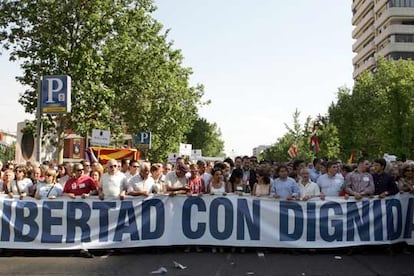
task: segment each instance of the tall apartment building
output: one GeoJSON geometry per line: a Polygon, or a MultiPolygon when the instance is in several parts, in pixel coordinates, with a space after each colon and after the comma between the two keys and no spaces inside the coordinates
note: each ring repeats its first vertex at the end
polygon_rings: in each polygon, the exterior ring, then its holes
{"type": "Polygon", "coordinates": [[[352,49],[356,54],[352,61],[354,68],[353,78],[356,78],[359,74],[368,69],[373,70],[376,65],[376,60],[378,56],[383,56],[387,58],[397,59],[401,58],[406,59],[410,58],[414,60],[414,0],[353,0],[352,9],[353,14],[352,23],[355,27],[352,33],[352,37],[356,40],[352,47],[352,49]]]}

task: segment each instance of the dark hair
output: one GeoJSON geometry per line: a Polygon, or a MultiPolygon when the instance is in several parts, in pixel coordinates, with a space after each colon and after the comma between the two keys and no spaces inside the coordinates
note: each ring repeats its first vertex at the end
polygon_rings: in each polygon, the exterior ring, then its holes
{"type": "Polygon", "coordinates": [[[220,170],[224,170],[226,166],[225,166],[223,162],[219,162],[215,164],[213,168],[219,168],[220,170]]]}
{"type": "Polygon", "coordinates": [[[288,166],[283,164],[282,164],[278,166],[276,170],[276,172],[277,176],[278,176],[281,169],[285,169],[288,173],[289,171],[288,166]]]}
{"type": "Polygon", "coordinates": [[[386,160],[383,158],[377,158],[379,159],[375,159],[374,162],[375,163],[376,163],[380,164],[382,168],[385,168],[386,166],[386,160]]]}
{"type": "Polygon", "coordinates": [[[225,162],[229,164],[231,166],[229,167],[234,167],[234,160],[233,162],[232,158],[228,157],[222,162],[225,162]]]}
{"type": "Polygon", "coordinates": [[[221,171],[222,173],[222,169],[219,167],[216,166],[212,168],[211,171],[211,175],[214,176],[214,175],[217,171],[221,171]]]}
{"type": "Polygon", "coordinates": [[[327,162],[326,165],[326,166],[328,169],[334,165],[337,165],[338,163],[338,162],[334,160],[331,160],[327,162]]]}
{"type": "Polygon", "coordinates": [[[323,159],[316,158],[313,160],[313,165],[315,166],[323,161],[321,160],[323,159]]]}
{"type": "Polygon", "coordinates": [[[238,168],[234,169],[230,177],[229,181],[233,184],[235,182],[235,178],[241,178],[242,180],[243,176],[243,170],[241,168],[238,168]]]}
{"type": "Polygon", "coordinates": [[[368,160],[364,157],[360,157],[357,162],[357,164],[363,163],[365,160],[368,160]]]}

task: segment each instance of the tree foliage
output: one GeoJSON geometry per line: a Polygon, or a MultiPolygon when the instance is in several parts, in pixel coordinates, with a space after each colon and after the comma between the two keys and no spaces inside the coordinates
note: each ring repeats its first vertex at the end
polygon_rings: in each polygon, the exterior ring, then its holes
{"type": "Polygon", "coordinates": [[[293,159],[299,159],[307,161],[312,161],[315,157],[310,147],[310,140],[312,133],[313,125],[317,125],[317,134],[319,142],[319,151],[317,155],[319,157],[325,157],[331,159],[338,158],[339,152],[339,142],[337,129],[333,124],[329,122],[328,118],[319,115],[314,119],[307,117],[303,126],[300,123],[300,113],[297,109],[293,115],[293,127],[291,127],[285,123],[287,133],[280,138],[269,148],[265,150],[262,157],[267,160],[286,161],[291,159],[288,153],[290,146],[295,143],[297,148],[298,155],[293,159]]]}
{"type": "Polygon", "coordinates": [[[194,87],[189,85],[190,68],[183,67],[181,52],[172,48],[172,43],[167,41],[167,33],[161,34],[162,25],[152,18],[151,14],[155,9],[152,0],[132,1],[93,0],[53,1],[36,0],[30,1],[10,1],[2,0],[0,4],[0,43],[6,49],[10,50],[10,60],[18,60],[22,63],[23,75],[17,79],[28,88],[19,100],[27,112],[34,113],[37,106],[37,81],[40,76],[59,74],[71,75],[72,81],[72,113],[57,117],[47,116],[49,124],[48,132],[55,130],[61,138],[64,129],[71,129],[84,136],[94,128],[111,130],[111,134],[117,135],[127,130],[131,133],[147,130],[152,131],[153,143],[150,157],[154,159],[165,159],[168,152],[176,151],[179,142],[197,117],[197,105],[201,104],[203,89],[201,85],[194,87]]]}
{"type": "Polygon", "coordinates": [[[192,149],[201,149],[203,156],[210,156],[215,157],[220,156],[224,156],[224,143],[221,138],[221,133],[216,124],[214,123],[209,123],[206,119],[202,118],[198,118],[194,123],[190,131],[186,135],[187,143],[192,144],[192,149]]]}
{"type": "Polygon", "coordinates": [[[338,101],[330,106],[328,113],[330,120],[337,128],[343,157],[354,151],[358,154],[373,158],[381,156],[385,153],[395,154],[404,160],[407,156],[414,157],[414,151],[414,62],[405,60],[389,61],[382,58],[378,60],[377,69],[374,74],[367,72],[358,78],[352,91],[342,88],[338,91],[338,101]]]}

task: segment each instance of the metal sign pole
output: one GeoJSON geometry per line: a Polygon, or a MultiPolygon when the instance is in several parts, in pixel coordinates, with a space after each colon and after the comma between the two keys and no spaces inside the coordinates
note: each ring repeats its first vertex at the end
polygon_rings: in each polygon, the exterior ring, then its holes
{"type": "Polygon", "coordinates": [[[40,164],[41,162],[41,158],[42,138],[42,131],[43,133],[41,117],[42,117],[41,105],[42,91],[42,83],[43,77],[41,76],[38,83],[38,94],[37,105],[37,109],[36,122],[37,120],[36,126],[37,140],[36,138],[37,146],[36,159],[40,164]]]}

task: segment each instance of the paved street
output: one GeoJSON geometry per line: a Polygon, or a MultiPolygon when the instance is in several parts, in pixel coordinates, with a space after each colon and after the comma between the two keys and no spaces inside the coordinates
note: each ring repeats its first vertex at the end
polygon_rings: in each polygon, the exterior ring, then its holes
{"type": "Polygon", "coordinates": [[[393,255],[389,254],[386,247],[375,247],[364,250],[358,248],[350,255],[346,249],[333,250],[314,252],[308,250],[304,251],[279,250],[263,251],[248,250],[244,253],[227,251],[213,254],[207,249],[200,253],[184,253],[182,249],[167,249],[157,250],[142,249],[107,252],[92,251],[94,258],[81,258],[76,252],[60,251],[56,252],[34,251],[29,252],[15,251],[9,251],[3,252],[0,262],[0,275],[143,275],[151,275],[151,272],[163,267],[168,271],[163,274],[154,275],[198,275],[202,276],[247,275],[297,275],[301,276],[318,275],[414,275],[414,270],[412,248],[407,253],[399,252],[393,255]],[[185,269],[174,268],[174,261],[186,267],[185,269]]]}

